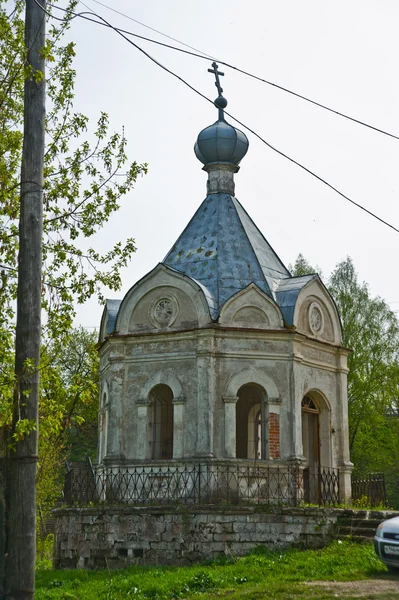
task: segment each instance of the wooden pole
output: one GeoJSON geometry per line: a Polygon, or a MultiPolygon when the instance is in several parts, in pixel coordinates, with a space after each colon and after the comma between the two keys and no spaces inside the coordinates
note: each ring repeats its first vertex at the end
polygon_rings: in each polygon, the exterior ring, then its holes
{"type": "Polygon", "coordinates": [[[36,487],[38,423],[39,369],[41,334],[42,243],[43,201],[43,176],[45,129],[45,95],[44,60],[41,54],[45,41],[46,0],[26,0],[25,27],[25,43],[27,50],[27,65],[32,67],[32,74],[25,80],[24,99],[24,131],[21,178],[17,305],[16,348],[15,368],[16,378],[13,419],[13,431],[18,422],[25,419],[36,427],[16,443],[16,449],[10,453],[10,478],[6,575],[7,600],[32,600],[34,596],[36,541],[36,487]]]}

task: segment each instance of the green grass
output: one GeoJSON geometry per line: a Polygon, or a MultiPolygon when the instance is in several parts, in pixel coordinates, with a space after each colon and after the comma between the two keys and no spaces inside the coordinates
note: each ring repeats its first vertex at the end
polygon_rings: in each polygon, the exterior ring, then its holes
{"type": "MultiPolygon", "coordinates": [[[[249,556],[234,560],[221,560],[210,563],[188,567],[132,567],[118,571],[86,571],[80,570],[68,571],[38,570],[36,600],[169,600],[189,598],[199,598],[206,599],[226,597],[230,600],[241,598],[247,600],[266,598],[281,599],[289,598],[326,600],[338,597],[336,593],[303,583],[320,580],[343,581],[365,579],[386,573],[386,567],[376,558],[372,544],[361,545],[337,541],[322,550],[291,550],[279,553],[271,552],[260,548],[249,556]]],[[[369,597],[385,599],[390,596],[385,595],[369,597]]]]}

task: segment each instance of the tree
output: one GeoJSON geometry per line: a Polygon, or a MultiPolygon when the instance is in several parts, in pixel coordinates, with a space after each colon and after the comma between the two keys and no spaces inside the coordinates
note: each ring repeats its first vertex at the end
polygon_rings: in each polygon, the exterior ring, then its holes
{"type": "Polygon", "coordinates": [[[290,264],[288,266],[289,270],[293,276],[301,276],[316,273],[318,273],[321,278],[322,276],[322,271],[318,266],[314,267],[304,258],[303,254],[299,253],[294,265],[290,264]]]}
{"type": "MultiPolygon", "coordinates": [[[[75,51],[73,43],[62,44],[62,36],[69,26],[68,12],[63,22],[51,20],[46,42],[40,51],[48,66],[46,75],[48,112],[46,122],[46,147],[44,169],[44,193],[42,307],[46,314],[42,331],[43,343],[47,344],[70,330],[75,313],[75,303],[83,302],[95,293],[102,300],[101,289],[105,286],[116,291],[121,286],[120,269],[126,265],[135,249],[133,238],[117,243],[105,253],[100,252],[89,242],[119,207],[121,199],[132,189],[138,176],[146,172],[146,164],[128,163],[124,133],[110,133],[107,114],[101,113],[94,131],[90,131],[89,119],[73,110],[75,73],[73,66],[75,51]]],[[[13,10],[8,13],[10,3],[0,0],[0,425],[9,429],[12,413],[15,417],[11,430],[0,436],[7,444],[0,452],[14,452],[35,430],[35,419],[25,417],[14,400],[14,390],[20,384],[13,374],[15,321],[14,309],[17,285],[17,258],[19,249],[20,185],[28,182],[20,182],[23,121],[23,89],[26,81],[40,84],[44,73],[28,64],[24,38],[23,1],[16,0],[13,10]]],[[[35,371],[37,367],[28,358],[23,365],[25,373],[35,371]]],[[[68,10],[73,10],[78,0],[70,0],[68,10]]]]}
{"type": "Polygon", "coordinates": [[[37,482],[38,530],[45,534],[44,524],[56,501],[60,499],[63,487],[63,467],[66,460],[70,458],[72,452],[79,456],[96,455],[99,390],[98,385],[98,356],[96,347],[97,339],[97,332],[88,332],[81,327],[69,333],[61,339],[53,340],[47,347],[42,349],[42,373],[40,387],[40,402],[39,421],[40,425],[39,446],[39,460],[37,482]]]}
{"type": "MultiPolygon", "coordinates": [[[[62,45],[62,36],[69,27],[68,17],[61,23],[50,20],[46,44],[42,51],[48,63],[47,88],[48,113],[46,123],[46,147],[44,177],[43,293],[42,300],[46,316],[43,337],[56,338],[60,331],[70,328],[75,314],[76,302],[81,303],[96,293],[101,301],[104,286],[116,291],[121,285],[120,273],[136,249],[132,238],[116,244],[103,254],[90,244],[90,240],[108,221],[113,213],[119,209],[121,199],[131,191],[138,176],[147,172],[146,164],[128,163],[124,133],[110,133],[108,116],[102,112],[93,131],[86,116],[73,111],[75,74],[73,67],[75,48],[72,42],[62,45]]],[[[0,342],[0,381],[1,389],[10,390],[9,382],[13,379],[9,357],[13,344],[14,322],[14,301],[17,283],[16,272],[18,247],[19,195],[23,113],[23,86],[26,77],[40,78],[40,74],[31,72],[25,64],[24,23],[22,18],[23,2],[17,1],[10,16],[6,11],[8,4],[5,0],[0,0],[0,282],[0,342]]],[[[78,0],[70,0],[69,11],[76,6],[78,0]]],[[[7,410],[3,394],[0,410],[7,410]]]]}
{"type": "Polygon", "coordinates": [[[41,334],[41,296],[43,217],[43,180],[45,133],[45,58],[41,50],[45,43],[45,20],[43,16],[47,0],[26,0],[25,23],[26,68],[30,74],[24,81],[24,123],[21,170],[18,240],[19,244],[17,274],[15,351],[15,376],[11,431],[17,433],[17,423],[29,424],[29,431],[16,439],[8,466],[7,529],[13,533],[7,537],[6,596],[11,600],[33,598],[35,581],[36,523],[36,487],[38,440],[39,371],[41,334]]]}
{"type": "Polygon", "coordinates": [[[396,316],[383,299],[370,297],[367,284],[358,282],[357,274],[351,259],[347,259],[338,264],[330,279],[329,289],[336,302],[341,317],[343,328],[343,344],[352,350],[348,358],[349,375],[348,380],[348,404],[350,412],[350,447],[353,452],[360,425],[372,419],[374,414],[384,414],[397,403],[399,388],[399,323],[396,316]]]}
{"type": "MultiPolygon", "coordinates": [[[[138,176],[147,171],[146,164],[128,163],[124,133],[110,133],[108,115],[101,113],[94,131],[90,131],[87,117],[73,111],[75,72],[73,66],[75,51],[73,43],[61,44],[62,36],[70,24],[67,17],[64,22],[50,25],[46,45],[42,50],[49,65],[47,83],[49,109],[46,124],[46,148],[44,174],[44,218],[42,303],[46,316],[43,331],[43,341],[55,339],[71,327],[77,303],[82,303],[95,293],[102,302],[102,290],[104,286],[116,291],[121,285],[120,272],[130,259],[135,249],[133,238],[118,243],[103,254],[90,244],[90,239],[106,224],[113,213],[119,209],[121,199],[131,191],[138,176]],[[94,143],[89,143],[86,136],[94,138],[94,143]]],[[[13,351],[15,322],[14,301],[16,296],[19,210],[19,195],[23,113],[23,87],[25,78],[40,78],[40,73],[34,73],[25,65],[24,24],[22,17],[23,2],[17,0],[13,12],[6,14],[7,2],[0,0],[0,422],[4,424],[10,419],[14,383],[13,368],[13,351]]],[[[29,424],[18,422],[14,436],[15,442],[29,424]]],[[[69,9],[73,10],[77,0],[70,0],[69,9]]]]}
{"type": "Polygon", "coordinates": [[[397,407],[399,393],[399,323],[395,314],[383,299],[371,297],[367,284],[359,282],[352,260],[348,258],[339,264],[331,276],[329,288],[337,304],[343,326],[343,344],[352,350],[348,358],[348,401],[351,457],[357,473],[363,474],[375,471],[384,471],[386,476],[389,501],[394,505],[399,505],[398,485],[399,481],[399,420],[387,417],[390,410],[397,407]]]}

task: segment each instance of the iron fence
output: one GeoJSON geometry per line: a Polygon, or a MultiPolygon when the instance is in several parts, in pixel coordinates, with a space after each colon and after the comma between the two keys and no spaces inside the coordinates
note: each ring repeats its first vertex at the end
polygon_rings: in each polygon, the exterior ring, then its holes
{"type": "Polygon", "coordinates": [[[352,500],[355,504],[359,503],[373,507],[374,506],[387,506],[387,499],[385,479],[384,473],[371,473],[360,477],[352,476],[352,500]]]}
{"type": "Polygon", "coordinates": [[[258,464],[234,465],[203,463],[182,465],[131,466],[124,469],[108,467],[90,469],[86,465],[81,468],[71,468],[66,475],[64,493],[64,501],[70,505],[83,505],[104,503],[109,505],[122,504],[146,505],[151,504],[175,504],[180,503],[197,505],[240,504],[251,503],[294,506],[306,503],[322,506],[336,506],[339,502],[339,473],[337,469],[328,468],[304,469],[299,467],[275,466],[258,464]]]}

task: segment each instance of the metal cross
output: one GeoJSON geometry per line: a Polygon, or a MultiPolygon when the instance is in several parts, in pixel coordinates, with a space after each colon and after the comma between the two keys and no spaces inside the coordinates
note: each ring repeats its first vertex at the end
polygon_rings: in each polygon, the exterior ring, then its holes
{"type": "Polygon", "coordinates": [[[218,71],[218,66],[216,62],[213,62],[212,65],[213,69],[208,69],[208,73],[209,72],[214,74],[216,79],[215,86],[216,86],[218,90],[219,96],[222,96],[223,92],[223,89],[220,82],[219,76],[224,76],[223,72],[218,71]]]}

